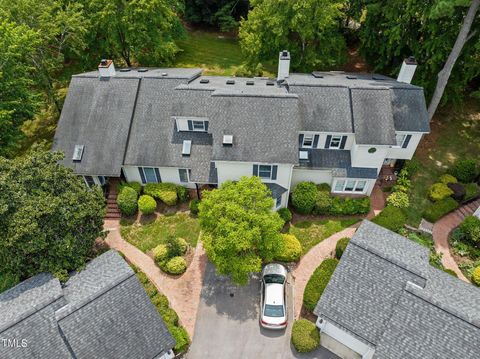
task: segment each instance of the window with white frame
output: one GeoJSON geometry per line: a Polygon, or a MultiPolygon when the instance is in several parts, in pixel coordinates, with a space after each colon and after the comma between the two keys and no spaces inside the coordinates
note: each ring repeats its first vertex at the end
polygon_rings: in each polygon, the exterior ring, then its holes
{"type": "Polygon", "coordinates": [[[143,184],[150,183],[160,183],[161,181],[160,174],[158,168],[146,167],[139,167],[139,171],[141,178],[143,184]]]}
{"type": "Polygon", "coordinates": [[[259,177],[265,179],[271,179],[272,175],[272,166],[270,165],[259,165],[258,174],[259,177]]]}
{"type": "Polygon", "coordinates": [[[394,147],[403,147],[403,145],[406,139],[407,135],[405,134],[396,134],[396,146],[394,147]]]}
{"type": "Polygon", "coordinates": [[[305,148],[311,148],[313,147],[313,143],[314,137],[313,135],[309,135],[305,134],[303,138],[303,142],[302,147],[305,148]]]}
{"type": "Polygon", "coordinates": [[[281,205],[282,199],[282,195],[281,195],[275,199],[276,203],[275,201],[275,207],[276,209],[280,207],[281,205]]]}
{"type": "Polygon", "coordinates": [[[186,169],[180,169],[178,170],[179,172],[180,182],[185,183],[189,182],[188,170],[186,169]]]}
{"type": "Polygon", "coordinates": [[[334,192],[341,193],[365,193],[366,189],[367,182],[366,180],[346,179],[337,179],[334,186],[334,192]]]}
{"type": "Polygon", "coordinates": [[[342,137],[343,136],[332,136],[330,141],[329,148],[332,149],[339,149],[341,145],[342,137]]]}
{"type": "Polygon", "coordinates": [[[85,182],[88,188],[89,186],[90,190],[95,185],[97,184],[95,182],[93,176],[89,176],[85,175],[86,176],[83,176],[85,182]]]}
{"type": "Polygon", "coordinates": [[[205,132],[205,121],[200,121],[194,120],[192,121],[193,131],[196,131],[205,132]]]}

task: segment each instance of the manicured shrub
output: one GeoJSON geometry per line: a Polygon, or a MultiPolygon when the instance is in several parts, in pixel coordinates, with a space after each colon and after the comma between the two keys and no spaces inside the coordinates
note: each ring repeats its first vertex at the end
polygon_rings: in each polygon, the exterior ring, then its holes
{"type": "Polygon", "coordinates": [[[459,180],[459,181],[464,183],[473,182],[478,174],[477,170],[476,161],[469,159],[461,160],[456,162],[454,166],[450,168],[448,172],[459,180]]]}
{"type": "Polygon", "coordinates": [[[199,211],[199,207],[200,201],[199,199],[192,199],[189,205],[190,211],[192,214],[197,215],[199,211]]]}
{"type": "Polygon", "coordinates": [[[286,223],[290,222],[292,218],[292,214],[288,208],[280,208],[277,212],[284,222],[286,223]]]}
{"type": "Polygon", "coordinates": [[[478,266],[472,271],[472,275],[471,277],[472,281],[475,285],[480,286],[480,266],[478,266]]]}
{"type": "Polygon", "coordinates": [[[317,214],[328,214],[331,208],[332,202],[333,201],[332,197],[329,192],[323,191],[319,191],[317,195],[316,203],[315,205],[314,212],[317,214]]]}
{"type": "Polygon", "coordinates": [[[331,191],[331,186],[327,183],[322,183],[317,185],[317,188],[319,192],[326,192],[330,193],[331,191]]]}
{"type": "Polygon", "coordinates": [[[297,352],[302,353],[311,352],[319,346],[320,342],[320,335],[319,331],[314,323],[306,319],[299,319],[294,322],[292,329],[292,338],[291,336],[292,343],[295,348],[297,352]]]}
{"type": "Polygon", "coordinates": [[[177,186],[172,183],[147,183],[144,188],[144,193],[162,201],[167,205],[171,206],[176,204],[177,200],[177,186]]]}
{"type": "Polygon", "coordinates": [[[181,274],[185,272],[187,267],[185,259],[182,257],[178,256],[172,258],[167,261],[164,267],[165,272],[169,273],[170,274],[181,274]]]}
{"type": "Polygon", "coordinates": [[[465,197],[466,191],[463,185],[459,183],[450,183],[446,185],[452,190],[453,193],[452,196],[455,200],[460,201],[465,197]]]}
{"type": "Polygon", "coordinates": [[[324,260],[316,269],[309,280],[306,286],[304,293],[303,303],[306,309],[313,311],[316,305],[327,285],[338,263],[338,260],[329,258],[324,260]]]}
{"type": "Polygon", "coordinates": [[[365,214],[369,212],[370,208],[370,197],[356,198],[350,198],[336,197],[332,197],[332,202],[328,214],[335,215],[348,215],[365,214]]]}
{"type": "Polygon", "coordinates": [[[135,214],[137,211],[137,192],[133,189],[129,187],[125,187],[117,196],[117,204],[119,208],[122,213],[129,216],[135,214]]]}
{"type": "Polygon", "coordinates": [[[444,199],[453,195],[453,192],[446,184],[442,183],[434,183],[429,189],[428,195],[431,200],[436,202],[444,199]]]}
{"type": "Polygon", "coordinates": [[[408,192],[409,188],[405,186],[398,184],[397,184],[392,187],[392,192],[406,192],[404,193],[408,192]]]}
{"type": "Polygon", "coordinates": [[[186,240],[183,238],[178,237],[177,240],[179,244],[180,249],[182,254],[184,254],[186,253],[188,248],[188,244],[186,240]]]}
{"type": "Polygon", "coordinates": [[[182,238],[177,238],[171,235],[167,237],[166,244],[168,251],[168,257],[170,258],[183,255],[186,251],[188,246],[187,242],[182,238]]]}
{"type": "Polygon", "coordinates": [[[177,313],[170,307],[169,306],[165,307],[163,306],[158,309],[162,318],[167,325],[177,326],[179,322],[179,318],[177,313]]]}
{"type": "Polygon", "coordinates": [[[446,184],[453,183],[457,183],[458,181],[455,177],[449,174],[445,174],[441,176],[440,175],[439,182],[442,183],[446,184]]]}
{"type": "Polygon", "coordinates": [[[312,182],[302,182],[296,185],[292,193],[292,203],[298,213],[303,214],[311,214],[315,206],[318,191],[316,185],[312,182]]]}
{"type": "Polygon", "coordinates": [[[301,256],[303,249],[301,244],[295,236],[291,234],[282,234],[283,242],[283,246],[280,251],[280,252],[275,255],[275,260],[285,262],[295,262],[299,260],[301,256]]]}
{"type": "Polygon", "coordinates": [[[337,259],[340,259],[344,252],[350,240],[350,238],[346,237],[342,237],[337,243],[335,249],[335,255],[337,259]]]}
{"type": "Polygon", "coordinates": [[[187,188],[183,186],[178,185],[177,188],[177,196],[179,201],[182,202],[186,202],[189,198],[189,193],[187,188]]]}
{"type": "Polygon", "coordinates": [[[371,221],[375,223],[392,231],[397,232],[402,229],[406,222],[407,218],[403,210],[403,209],[397,207],[391,206],[386,206],[384,210],[371,221]]]}
{"type": "Polygon", "coordinates": [[[410,206],[408,194],[404,192],[394,192],[388,196],[387,201],[386,199],[387,204],[398,208],[406,208],[410,206]]]}
{"type": "Polygon", "coordinates": [[[187,332],[183,327],[174,326],[172,327],[168,327],[169,330],[174,338],[176,343],[174,349],[175,353],[177,354],[182,353],[186,351],[190,342],[189,336],[187,332]]]}
{"type": "Polygon", "coordinates": [[[117,190],[119,194],[125,187],[129,187],[133,189],[137,192],[137,195],[141,195],[140,194],[142,190],[142,185],[138,182],[121,182],[118,186],[117,190]]]}
{"type": "Polygon", "coordinates": [[[163,244],[159,244],[159,245],[155,247],[152,251],[155,262],[158,264],[162,262],[168,258],[169,254],[167,245],[163,244]]]}
{"type": "Polygon", "coordinates": [[[464,218],[463,222],[461,223],[459,227],[460,231],[464,234],[465,238],[466,239],[474,243],[479,243],[480,245],[480,219],[472,215],[464,218]]]}
{"type": "Polygon", "coordinates": [[[468,183],[464,185],[465,191],[465,200],[468,200],[480,195],[480,186],[479,186],[475,183],[468,183]]]}
{"type": "Polygon", "coordinates": [[[148,195],[141,195],[138,201],[138,207],[141,213],[145,214],[146,215],[154,213],[154,212],[156,208],[157,204],[154,198],[148,195]]]}
{"type": "Polygon", "coordinates": [[[424,212],[423,216],[426,220],[431,222],[435,222],[450,212],[454,210],[458,207],[458,202],[451,198],[452,197],[448,197],[444,199],[434,203],[427,207],[424,212]]]}

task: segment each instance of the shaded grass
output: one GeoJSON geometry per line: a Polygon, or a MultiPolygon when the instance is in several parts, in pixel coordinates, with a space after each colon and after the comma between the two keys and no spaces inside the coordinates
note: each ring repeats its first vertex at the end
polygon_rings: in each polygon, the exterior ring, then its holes
{"type": "Polygon", "coordinates": [[[305,254],[314,246],[335,233],[344,229],[359,221],[359,219],[354,218],[352,219],[344,219],[340,220],[330,219],[299,222],[290,226],[289,232],[294,235],[295,235],[302,245],[303,249],[303,254],[305,254]]]}
{"type": "Polygon", "coordinates": [[[165,243],[169,233],[178,238],[179,237],[184,238],[192,247],[196,246],[200,231],[198,220],[185,213],[179,213],[169,216],[160,216],[154,221],[145,225],[135,224],[126,226],[122,226],[121,231],[122,237],[127,241],[144,252],[148,251],[160,244],[165,243]]]}

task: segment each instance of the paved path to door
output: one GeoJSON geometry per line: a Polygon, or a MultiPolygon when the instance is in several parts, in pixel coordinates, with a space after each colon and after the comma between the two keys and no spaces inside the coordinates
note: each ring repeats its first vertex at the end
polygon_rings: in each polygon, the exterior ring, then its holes
{"type": "Polygon", "coordinates": [[[463,274],[451,254],[449,246],[448,239],[450,232],[457,227],[458,227],[465,217],[472,214],[480,205],[480,199],[463,206],[443,217],[438,221],[434,223],[433,230],[433,237],[435,245],[435,250],[440,253],[442,253],[442,263],[445,268],[453,270],[459,278],[467,282],[469,282],[467,278],[463,274]]]}
{"type": "Polygon", "coordinates": [[[154,260],[134,246],[127,242],[121,237],[120,230],[120,226],[118,220],[106,220],[104,226],[109,232],[106,239],[107,244],[111,247],[123,253],[128,260],[146,274],[160,292],[168,297],[171,307],[177,312],[181,324],[185,327],[191,338],[193,337],[198,308],[207,258],[204,252],[201,241],[198,241],[194,254],[193,260],[185,273],[180,277],[172,277],[165,274],[156,266],[154,260]]]}

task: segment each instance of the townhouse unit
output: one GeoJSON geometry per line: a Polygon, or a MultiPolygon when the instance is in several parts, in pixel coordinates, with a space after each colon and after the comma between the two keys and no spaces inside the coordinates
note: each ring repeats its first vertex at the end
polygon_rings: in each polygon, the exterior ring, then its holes
{"type": "Polygon", "coordinates": [[[73,76],[54,140],[53,149],[65,152],[64,164],[83,176],[87,185],[102,185],[111,177],[120,177],[128,181],[148,182],[171,182],[189,187],[216,186],[228,180],[237,180],[243,176],[258,175],[270,189],[277,208],[287,205],[290,190],[301,181],[330,184],[334,193],[369,195],[384,165],[393,165],[397,159],[411,159],[422,136],[430,131],[423,89],[410,83],[417,65],[413,59],[405,60],[397,80],[382,75],[338,72],[314,72],[307,74],[289,73],[290,54],[282,50],[280,57],[277,79],[203,76],[201,69],[181,68],[154,69],[150,68],[124,68],[116,71],[111,60],[101,60],[98,70],[73,76]]]}

